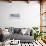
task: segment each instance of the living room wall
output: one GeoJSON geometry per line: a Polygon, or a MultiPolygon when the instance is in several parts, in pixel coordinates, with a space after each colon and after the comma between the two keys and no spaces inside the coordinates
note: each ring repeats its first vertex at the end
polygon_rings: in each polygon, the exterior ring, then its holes
{"type": "Polygon", "coordinates": [[[40,4],[36,1],[31,1],[28,5],[27,3],[23,1],[24,2],[20,1],[14,1],[11,3],[7,2],[3,1],[5,2],[1,1],[0,2],[0,27],[15,27],[19,28],[17,27],[22,28],[26,28],[30,27],[31,28],[33,26],[40,26],[40,4]],[[13,14],[19,14],[21,16],[18,18],[14,17],[16,18],[11,18],[10,15],[13,14]]]}

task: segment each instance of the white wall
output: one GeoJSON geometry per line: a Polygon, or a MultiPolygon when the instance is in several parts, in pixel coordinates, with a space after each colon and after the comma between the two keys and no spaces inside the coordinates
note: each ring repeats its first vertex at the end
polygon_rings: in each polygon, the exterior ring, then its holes
{"type": "Polygon", "coordinates": [[[8,26],[6,27],[12,27],[10,26],[15,27],[29,27],[36,26],[40,26],[40,4],[39,3],[34,1],[35,2],[31,1],[28,5],[26,2],[22,2],[18,1],[20,2],[14,1],[11,3],[5,2],[1,2],[0,0],[0,26],[4,27],[8,26]],[[18,13],[20,14],[20,18],[16,19],[15,17],[15,19],[11,19],[9,16],[11,15],[9,14],[15,14],[18,13]]]}

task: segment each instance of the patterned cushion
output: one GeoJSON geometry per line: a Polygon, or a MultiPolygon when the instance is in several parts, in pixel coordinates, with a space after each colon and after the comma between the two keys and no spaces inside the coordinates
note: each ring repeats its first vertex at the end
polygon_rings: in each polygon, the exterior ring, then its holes
{"type": "Polygon", "coordinates": [[[14,31],[14,33],[20,33],[21,29],[19,28],[15,28],[14,31]]]}
{"type": "Polygon", "coordinates": [[[14,33],[14,27],[9,27],[8,32],[12,33],[13,35],[14,33]]]}

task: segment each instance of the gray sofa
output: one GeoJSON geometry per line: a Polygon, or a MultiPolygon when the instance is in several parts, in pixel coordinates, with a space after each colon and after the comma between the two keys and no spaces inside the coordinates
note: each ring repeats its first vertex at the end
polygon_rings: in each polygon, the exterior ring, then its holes
{"type": "MultiPolygon", "coordinates": [[[[29,33],[27,33],[23,35],[21,32],[21,29],[23,28],[15,28],[11,27],[10,26],[9,31],[11,34],[8,36],[4,38],[6,39],[10,38],[10,40],[15,39],[16,40],[20,40],[21,43],[28,43],[33,42],[34,38],[32,35],[32,31],[30,31],[31,35],[31,36],[27,34],[29,33]]],[[[25,27],[25,29],[26,29],[26,28],[25,27]]]]}
{"type": "Polygon", "coordinates": [[[12,34],[8,37],[12,40],[13,39],[18,40],[20,40],[21,43],[28,43],[33,42],[34,39],[33,36],[25,35],[23,35],[15,33],[15,34],[12,35],[12,34]]]}

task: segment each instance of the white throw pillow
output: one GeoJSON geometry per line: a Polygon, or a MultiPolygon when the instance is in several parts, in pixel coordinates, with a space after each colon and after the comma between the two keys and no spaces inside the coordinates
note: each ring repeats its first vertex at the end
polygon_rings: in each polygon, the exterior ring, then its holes
{"type": "Polygon", "coordinates": [[[21,29],[21,33],[24,35],[27,31],[27,29],[21,29]]]}
{"type": "Polygon", "coordinates": [[[10,33],[9,34],[8,29],[3,29],[3,33],[2,31],[3,35],[9,35],[10,33]]]}

